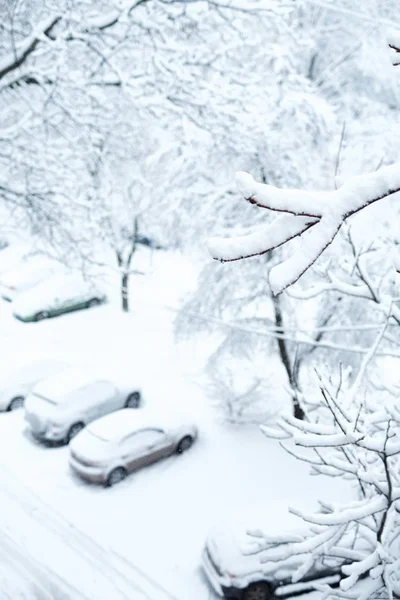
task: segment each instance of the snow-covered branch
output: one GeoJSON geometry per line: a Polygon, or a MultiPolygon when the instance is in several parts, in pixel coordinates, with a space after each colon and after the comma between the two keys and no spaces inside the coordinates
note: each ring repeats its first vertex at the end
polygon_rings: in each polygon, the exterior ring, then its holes
{"type": "MultiPolygon", "coordinates": [[[[57,24],[62,24],[64,17],[61,15],[53,15],[40,22],[26,39],[13,47],[12,51],[0,60],[0,80],[13,71],[19,68],[26,60],[29,56],[33,54],[39,43],[47,38],[54,39],[58,36],[55,32],[57,24]]],[[[103,31],[117,24],[120,19],[125,16],[129,16],[136,7],[148,1],[149,0],[135,0],[128,3],[125,7],[111,11],[105,14],[87,19],[87,21],[80,25],[79,30],[75,33],[90,33],[103,31]]],[[[24,75],[22,80],[26,83],[38,83],[37,78],[24,75]]],[[[73,33],[67,32],[66,41],[71,41],[76,37],[73,33]]]]}
{"type": "Polygon", "coordinates": [[[358,485],[358,497],[353,501],[336,505],[322,501],[320,511],[310,514],[294,509],[290,511],[309,524],[310,532],[303,539],[280,545],[274,544],[268,536],[257,535],[257,546],[262,562],[277,562],[279,566],[288,565],[294,556],[304,555],[304,562],[300,568],[300,573],[316,565],[318,560],[340,566],[343,576],[339,590],[335,595],[328,593],[324,598],[334,597],[361,600],[396,597],[394,590],[400,590],[398,570],[398,538],[400,493],[399,462],[400,443],[397,434],[400,424],[400,413],[396,401],[376,405],[373,399],[364,398],[362,387],[368,365],[376,353],[385,331],[383,324],[351,385],[341,377],[338,387],[332,381],[326,382],[320,377],[323,402],[316,421],[297,419],[291,415],[282,416],[277,428],[263,427],[265,434],[281,441],[282,446],[292,455],[312,465],[313,472],[350,479],[358,485]],[[361,587],[357,587],[361,579],[365,579],[361,587]],[[296,449],[301,446],[301,455],[296,449]],[[323,403],[327,410],[324,414],[323,403]]]}
{"type": "Polygon", "coordinates": [[[397,30],[392,30],[388,36],[388,41],[389,47],[392,51],[391,58],[393,66],[400,66],[400,32],[397,30]]]}
{"type": "MultiPolygon", "coordinates": [[[[387,283],[388,275],[392,274],[392,267],[379,278],[374,277],[364,260],[363,253],[357,250],[354,245],[349,230],[348,237],[351,245],[354,261],[352,264],[351,272],[334,273],[328,268],[325,273],[326,281],[311,286],[304,290],[299,290],[295,289],[290,291],[290,295],[295,298],[304,300],[313,298],[323,293],[332,292],[355,298],[362,300],[368,300],[373,303],[382,310],[385,318],[389,317],[394,320],[396,325],[400,325],[400,309],[390,298],[385,292],[382,284],[387,283]]],[[[397,271],[397,255],[395,254],[393,260],[393,266],[397,271]]]]}
{"type": "Polygon", "coordinates": [[[61,16],[52,16],[39,23],[32,33],[22,42],[14,48],[14,51],[4,57],[0,61],[0,80],[9,73],[20,67],[30,54],[32,54],[36,48],[40,40],[45,36],[49,36],[57,23],[61,20],[61,16]]]}
{"type": "Polygon", "coordinates": [[[242,196],[250,203],[270,211],[287,213],[254,233],[234,238],[211,238],[208,243],[209,250],[214,259],[224,262],[237,260],[263,254],[286,243],[292,239],[300,236],[302,243],[301,250],[273,268],[270,273],[270,282],[273,293],[278,294],[298,280],[333,241],[341,227],[349,217],[375,202],[400,191],[400,164],[397,163],[371,173],[351,178],[335,191],[309,191],[294,189],[285,190],[269,185],[256,182],[251,175],[244,173],[237,173],[237,185],[242,196]]]}

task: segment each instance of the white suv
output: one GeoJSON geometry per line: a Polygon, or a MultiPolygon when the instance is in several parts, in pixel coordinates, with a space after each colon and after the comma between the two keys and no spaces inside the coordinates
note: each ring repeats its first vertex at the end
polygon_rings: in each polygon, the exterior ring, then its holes
{"type": "Polygon", "coordinates": [[[132,391],[120,390],[111,382],[85,370],[84,369],[69,369],[42,381],[36,385],[25,401],[25,419],[34,436],[42,441],[67,443],[87,424],[102,416],[124,407],[129,408],[138,408],[141,401],[141,394],[139,390],[132,391]]]}

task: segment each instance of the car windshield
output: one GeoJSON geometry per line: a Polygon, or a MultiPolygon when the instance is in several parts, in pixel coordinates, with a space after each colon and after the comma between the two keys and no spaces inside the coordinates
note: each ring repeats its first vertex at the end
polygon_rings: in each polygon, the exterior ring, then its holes
{"type": "Polygon", "coordinates": [[[101,440],[102,442],[109,443],[110,441],[110,440],[103,437],[95,433],[88,428],[87,431],[90,435],[98,440],[101,440]]]}
{"type": "Polygon", "coordinates": [[[57,403],[56,401],[49,398],[43,396],[39,394],[34,394],[35,396],[36,397],[49,403],[53,405],[57,405],[57,403]]]}

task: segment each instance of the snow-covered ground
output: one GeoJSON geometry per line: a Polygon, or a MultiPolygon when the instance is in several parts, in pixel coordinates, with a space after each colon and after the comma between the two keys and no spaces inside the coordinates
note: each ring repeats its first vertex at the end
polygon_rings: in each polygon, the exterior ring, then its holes
{"type": "MultiPolygon", "coordinates": [[[[307,465],[298,462],[283,451],[277,442],[265,438],[257,426],[234,427],[221,423],[198,380],[207,351],[208,340],[175,344],[172,331],[174,312],[164,306],[178,306],[181,295],[195,283],[195,271],[188,261],[176,255],[161,253],[154,256],[152,274],[134,277],[131,286],[132,312],[126,315],[119,311],[117,290],[108,305],[37,323],[22,323],[12,318],[10,303],[0,302],[1,375],[5,375],[32,360],[49,357],[99,366],[119,377],[141,383],[146,403],[156,409],[161,406],[173,411],[189,411],[199,428],[199,439],[187,454],[168,459],[129,477],[121,484],[111,489],[89,485],[75,477],[68,468],[68,448],[48,448],[35,443],[25,431],[22,410],[0,415],[0,499],[3,517],[2,522],[3,553],[27,582],[38,571],[41,582],[49,567],[56,576],[55,585],[61,585],[71,597],[93,600],[117,600],[125,598],[160,600],[209,600],[214,597],[203,578],[199,568],[199,560],[205,537],[212,526],[231,512],[247,511],[251,514],[262,505],[273,520],[275,506],[286,504],[311,508],[318,497],[331,500],[342,498],[346,490],[337,481],[309,476],[307,465]]],[[[3,566],[0,579],[10,572],[3,566]]]]}

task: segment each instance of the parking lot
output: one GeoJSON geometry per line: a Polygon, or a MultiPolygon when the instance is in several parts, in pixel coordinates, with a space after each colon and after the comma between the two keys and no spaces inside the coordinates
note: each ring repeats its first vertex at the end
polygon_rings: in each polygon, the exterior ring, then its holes
{"type": "MultiPolygon", "coordinates": [[[[162,265],[147,279],[139,278],[133,297],[135,310],[124,316],[113,303],[38,323],[25,324],[12,319],[10,303],[0,302],[0,333],[2,341],[2,365],[5,372],[30,360],[49,356],[83,364],[95,364],[110,372],[140,381],[146,406],[190,413],[199,430],[199,439],[187,453],[167,459],[135,473],[113,489],[90,485],[76,477],[69,469],[67,447],[48,448],[33,441],[25,427],[22,410],[0,415],[0,465],[4,494],[22,496],[17,490],[25,489],[23,510],[50,535],[52,527],[56,527],[57,536],[67,547],[73,543],[80,548],[97,548],[97,562],[84,562],[85,569],[72,573],[64,572],[62,562],[56,565],[51,543],[43,544],[40,535],[25,535],[23,522],[18,518],[18,511],[9,501],[10,511],[16,510],[14,519],[11,513],[7,525],[8,534],[23,547],[24,537],[29,537],[29,551],[44,564],[53,564],[55,570],[77,588],[83,590],[82,580],[110,567],[110,578],[118,588],[137,585],[149,599],[208,600],[214,597],[199,569],[201,551],[208,532],[212,526],[236,512],[250,512],[261,506],[273,519],[274,507],[287,503],[311,507],[310,500],[320,496],[333,498],[342,492],[334,481],[309,477],[307,466],[294,461],[275,441],[266,439],[256,425],[236,427],[221,422],[198,381],[202,364],[207,353],[207,339],[175,345],[172,330],[173,313],[162,306],[179,300],[172,297],[171,288],[161,285],[167,278],[167,263],[171,260],[171,271],[177,272],[176,259],[164,257],[162,265]],[[121,566],[123,560],[130,573],[117,574],[121,566]],[[116,567],[106,555],[119,563],[116,567]],[[156,305],[154,291],[158,289],[156,305]]],[[[109,594],[99,581],[96,600],[109,600],[109,594]]]]}

